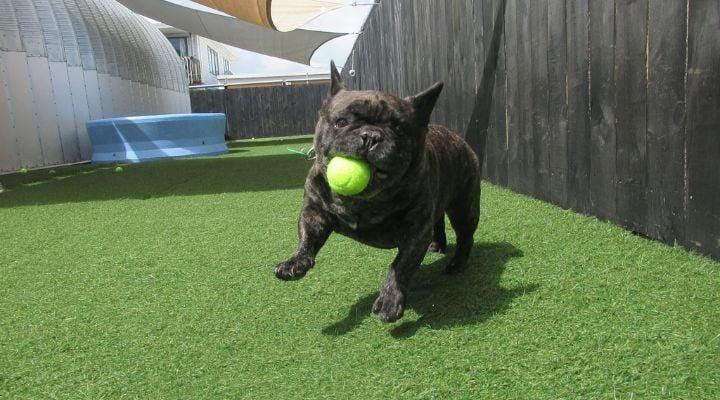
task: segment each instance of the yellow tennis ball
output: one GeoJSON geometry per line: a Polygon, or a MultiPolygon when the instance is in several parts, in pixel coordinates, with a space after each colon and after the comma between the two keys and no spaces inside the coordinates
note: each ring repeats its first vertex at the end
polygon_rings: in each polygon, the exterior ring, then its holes
{"type": "Polygon", "coordinates": [[[328,165],[326,173],[329,185],[332,190],[337,193],[344,196],[353,196],[363,191],[369,183],[371,178],[371,169],[367,162],[355,159],[338,156],[332,159],[328,165]]]}

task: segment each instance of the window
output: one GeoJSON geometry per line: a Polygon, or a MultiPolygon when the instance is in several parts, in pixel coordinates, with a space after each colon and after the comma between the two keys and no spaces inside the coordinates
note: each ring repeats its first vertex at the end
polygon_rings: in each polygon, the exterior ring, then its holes
{"type": "Polygon", "coordinates": [[[168,39],[172,45],[179,56],[184,57],[188,55],[187,37],[172,37],[168,39]]]}
{"type": "Polygon", "coordinates": [[[224,69],[224,74],[227,75],[231,75],[232,73],[230,69],[230,63],[227,59],[223,59],[224,69]]]}
{"type": "Polygon", "coordinates": [[[219,60],[218,53],[214,50],[212,48],[208,47],[208,63],[210,73],[214,75],[219,75],[220,73],[219,60]]]}

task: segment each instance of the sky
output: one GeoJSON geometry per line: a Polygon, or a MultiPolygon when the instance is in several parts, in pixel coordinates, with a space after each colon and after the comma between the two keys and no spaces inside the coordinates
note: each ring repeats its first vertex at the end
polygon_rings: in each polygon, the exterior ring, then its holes
{"type": "MultiPolygon", "coordinates": [[[[372,7],[367,5],[352,6],[351,3],[368,4],[373,2],[369,0],[359,1],[355,0],[340,0],[350,5],[324,14],[307,24],[303,29],[346,33],[350,34],[335,39],[323,45],[316,51],[311,60],[311,66],[296,63],[228,46],[237,56],[237,60],[231,63],[231,71],[237,75],[301,73],[312,72],[328,72],[330,60],[334,60],[338,66],[342,66],[350,54],[357,37],[372,7]]],[[[216,11],[188,0],[168,0],[181,5],[208,11],[216,11]]]]}

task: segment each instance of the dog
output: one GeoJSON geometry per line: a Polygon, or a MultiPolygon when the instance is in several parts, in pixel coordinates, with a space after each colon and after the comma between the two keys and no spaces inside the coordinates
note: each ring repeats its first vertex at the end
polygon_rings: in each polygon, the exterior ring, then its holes
{"type": "Polygon", "coordinates": [[[391,265],[386,281],[371,309],[383,322],[395,322],[403,316],[411,278],[428,251],[446,252],[445,216],[446,212],[458,239],[455,253],[445,268],[446,272],[460,272],[465,268],[473,245],[473,236],[478,224],[480,205],[480,165],[477,156],[461,136],[442,126],[429,124],[431,114],[444,85],[440,81],[415,96],[400,98],[386,92],[346,90],[335,64],[331,61],[331,83],[328,96],[321,109],[315,130],[314,145],[316,157],[305,182],[303,204],[298,223],[299,244],[293,256],[275,267],[274,273],[278,279],[295,280],[302,278],[315,265],[315,257],[333,231],[368,245],[380,248],[398,248],[398,253],[391,265]],[[326,176],[327,165],[334,156],[344,156],[366,161],[370,165],[372,176],[369,185],[357,195],[346,197],[331,191],[326,176]]]}

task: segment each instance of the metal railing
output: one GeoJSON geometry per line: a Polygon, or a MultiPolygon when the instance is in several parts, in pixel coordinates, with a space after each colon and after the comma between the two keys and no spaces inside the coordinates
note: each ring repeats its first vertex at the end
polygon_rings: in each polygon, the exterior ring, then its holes
{"type": "Polygon", "coordinates": [[[188,79],[189,85],[193,85],[202,84],[201,69],[200,63],[195,57],[191,56],[180,56],[183,61],[188,79]]]}

